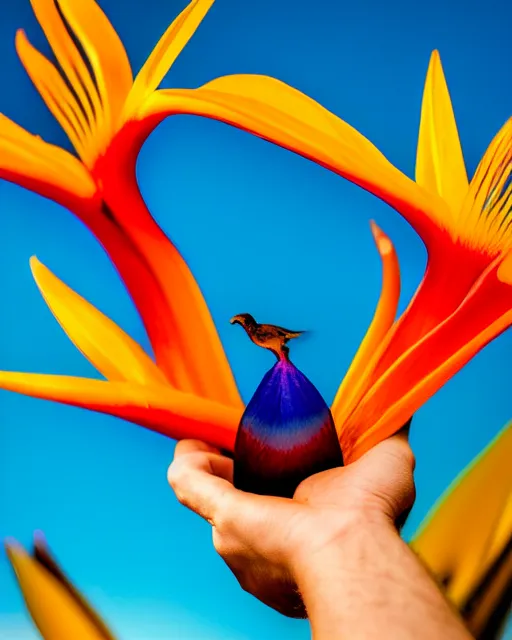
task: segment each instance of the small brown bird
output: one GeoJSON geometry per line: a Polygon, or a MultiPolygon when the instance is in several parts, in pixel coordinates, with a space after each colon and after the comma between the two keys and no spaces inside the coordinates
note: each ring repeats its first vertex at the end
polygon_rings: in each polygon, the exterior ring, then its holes
{"type": "Polygon", "coordinates": [[[230,320],[231,324],[240,324],[245,330],[250,338],[256,345],[267,349],[273,352],[279,360],[288,358],[289,348],[285,345],[290,339],[297,338],[305,332],[303,331],[292,331],[279,326],[268,324],[258,324],[252,315],[246,313],[236,315],[230,320]]]}

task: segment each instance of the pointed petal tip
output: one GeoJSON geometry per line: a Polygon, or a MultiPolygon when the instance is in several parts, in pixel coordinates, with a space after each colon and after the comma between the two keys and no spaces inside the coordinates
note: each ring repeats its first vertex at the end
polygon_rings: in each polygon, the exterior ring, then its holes
{"type": "Polygon", "coordinates": [[[382,231],[375,221],[372,218],[370,221],[370,226],[373,237],[376,238],[382,233],[382,231]]]}
{"type": "Polygon", "coordinates": [[[14,569],[20,560],[28,555],[22,545],[14,538],[10,537],[6,537],[3,542],[5,551],[8,558],[14,569]]]}
{"type": "Polygon", "coordinates": [[[29,40],[24,29],[20,28],[16,30],[16,31],[14,40],[15,44],[16,51],[18,51],[18,47],[20,43],[20,42],[29,40]]]}
{"type": "Polygon", "coordinates": [[[46,549],[47,545],[46,536],[45,538],[44,532],[40,530],[36,530],[33,534],[33,543],[35,548],[38,549],[36,548],[42,549],[40,548],[46,549]]]}
{"type": "Polygon", "coordinates": [[[393,251],[393,245],[390,239],[375,222],[376,221],[371,220],[370,223],[371,231],[379,252],[382,255],[387,255],[393,251]]]}
{"type": "Polygon", "coordinates": [[[440,54],[438,49],[433,49],[431,53],[429,61],[428,70],[429,74],[433,73],[435,69],[440,69],[442,72],[442,64],[440,54]]]}
{"type": "Polygon", "coordinates": [[[37,286],[41,289],[41,279],[46,275],[53,275],[51,271],[36,257],[38,256],[32,255],[29,260],[29,266],[33,277],[35,281],[37,286]]]}
{"type": "Polygon", "coordinates": [[[30,267],[32,272],[39,267],[43,265],[42,264],[36,255],[32,255],[29,259],[29,265],[30,267]]]}

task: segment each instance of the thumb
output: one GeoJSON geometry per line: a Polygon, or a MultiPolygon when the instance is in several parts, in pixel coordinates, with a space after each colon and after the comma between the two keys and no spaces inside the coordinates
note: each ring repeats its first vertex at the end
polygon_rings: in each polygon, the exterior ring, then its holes
{"type": "Polygon", "coordinates": [[[415,498],[414,476],[415,458],[408,441],[408,429],[404,429],[375,446],[356,462],[348,467],[346,471],[351,471],[358,480],[373,497],[384,505],[386,514],[395,522],[405,512],[411,509],[415,498]]]}

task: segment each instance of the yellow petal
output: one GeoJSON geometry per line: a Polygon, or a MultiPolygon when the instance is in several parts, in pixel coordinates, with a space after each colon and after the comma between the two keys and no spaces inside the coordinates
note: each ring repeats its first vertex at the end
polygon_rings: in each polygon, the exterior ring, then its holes
{"type": "Polygon", "coordinates": [[[87,165],[88,159],[87,138],[89,134],[89,124],[85,115],[82,111],[80,106],[55,66],[33,47],[26,37],[23,31],[18,31],[16,38],[16,48],[19,56],[28,74],[45,102],[66,133],[77,152],[87,165]]]}
{"type": "Polygon", "coordinates": [[[66,639],[81,640],[113,640],[113,636],[95,623],[86,613],[83,608],[60,581],[24,551],[22,547],[14,543],[6,545],[7,553],[14,570],[29,612],[35,624],[45,640],[62,640],[66,639]]]}
{"type": "Polygon", "coordinates": [[[512,493],[506,505],[506,506],[494,533],[493,540],[488,550],[485,562],[488,564],[494,562],[498,555],[500,554],[512,535],[512,493]]]}
{"type": "Polygon", "coordinates": [[[89,172],[74,156],[59,147],[46,143],[38,136],[32,135],[0,113],[0,177],[14,183],[36,192],[69,208],[80,211],[96,194],[97,188],[89,172]]]}
{"type": "Polygon", "coordinates": [[[510,603],[512,587],[512,527],[509,527],[507,540],[500,548],[500,552],[492,563],[486,563],[487,569],[482,578],[475,588],[463,610],[466,624],[475,638],[495,638],[502,637],[503,628],[510,612],[510,603]]]}
{"type": "Polygon", "coordinates": [[[63,15],[85,51],[93,71],[106,120],[109,126],[111,136],[120,122],[121,112],[133,82],[131,67],[124,47],[115,30],[102,10],[94,0],[59,0],[59,6],[63,15]]]}
{"type": "Polygon", "coordinates": [[[460,210],[464,199],[468,191],[468,180],[454,113],[438,51],[434,51],[431,57],[424,90],[416,162],[416,179],[417,183],[443,198],[449,205],[451,222],[447,221],[453,230],[453,224],[460,210]]]}
{"type": "Polygon", "coordinates": [[[353,407],[358,401],[364,392],[369,375],[368,369],[374,361],[377,350],[395,320],[400,292],[400,271],[395,249],[390,239],[379,228],[376,224],[372,222],[372,231],[382,263],[382,286],[380,296],[373,319],[344,379],[339,388],[332,406],[333,419],[337,425],[342,425],[353,407]]]}
{"type": "Polygon", "coordinates": [[[165,384],[165,377],[144,350],[112,321],[60,280],[36,258],[32,258],[30,263],[34,278],[47,304],[70,339],[92,364],[109,380],[138,382],[142,384],[153,382],[165,384]]]}
{"type": "Polygon", "coordinates": [[[101,111],[101,104],[94,80],[91,75],[87,65],[68,30],[57,7],[55,0],[30,0],[35,15],[53,51],[58,62],[75,93],[90,123],[94,122],[96,114],[101,111]]]}
{"type": "Polygon", "coordinates": [[[160,120],[171,114],[184,113],[200,115],[223,121],[291,150],[332,170],[382,199],[404,215],[427,243],[434,241],[439,232],[439,226],[446,217],[447,205],[441,198],[424,190],[390,163],[371,142],[353,128],[306,95],[273,78],[254,75],[234,75],[220,78],[194,90],[159,90],[148,98],[137,114],[142,135],[148,135],[160,120]]]}
{"type": "Polygon", "coordinates": [[[172,386],[158,385],[144,386],[129,382],[112,382],[54,375],[0,372],[0,388],[22,394],[75,406],[115,416],[135,423],[177,440],[189,438],[202,440],[222,449],[233,450],[236,432],[242,411],[189,394],[176,391],[172,386]]]}
{"type": "MultiPolygon", "coordinates": [[[[88,167],[92,168],[97,158],[103,154],[120,122],[121,111],[132,84],[131,69],[123,45],[105,15],[93,0],[84,0],[78,3],[61,0],[57,3],[53,0],[30,0],[35,14],[53,50],[63,74],[59,81],[60,72],[52,73],[51,77],[47,75],[48,63],[42,64],[40,54],[36,57],[33,51],[27,54],[27,47],[20,49],[20,56],[31,77],[47,103],[63,125],[62,107],[71,101],[65,97],[62,85],[71,87],[74,95],[77,117],[82,113],[83,137],[77,145],[74,137],[70,137],[78,152],[88,167]],[[55,103],[56,87],[61,98],[55,103]],[[78,48],[75,41],[79,43],[84,54],[78,48]],[[50,80],[52,92],[48,87],[50,80]]],[[[69,136],[69,123],[64,126],[69,136]]]]}
{"type": "MultiPolygon", "coordinates": [[[[496,528],[508,505],[512,494],[512,475],[509,470],[512,457],[512,422],[491,443],[460,475],[437,502],[412,540],[411,545],[424,560],[441,582],[445,583],[449,597],[461,609],[488,569],[491,558],[489,552],[496,534],[496,528]]],[[[512,528],[509,528],[506,543],[510,539],[512,528]]]]}
{"type": "Polygon", "coordinates": [[[510,118],[494,138],[483,157],[471,182],[469,191],[463,205],[459,222],[459,236],[462,241],[490,256],[494,256],[507,251],[512,247],[512,227],[510,219],[510,213],[512,205],[512,118],[510,118]]]}
{"type": "Polygon", "coordinates": [[[61,585],[82,609],[84,613],[104,636],[107,639],[114,640],[113,636],[103,620],[98,613],[93,608],[82,593],[77,589],[65,574],[54,558],[50,553],[44,537],[41,532],[36,532],[34,536],[34,549],[32,555],[33,559],[43,568],[47,570],[50,574],[58,580],[61,585]]]}
{"type": "Polygon", "coordinates": [[[193,0],[179,15],[168,28],[161,38],[144,65],[137,75],[125,107],[124,119],[132,115],[134,111],[159,85],[181,52],[195,32],[210,9],[215,0],[193,0]]]}
{"type": "MultiPolygon", "coordinates": [[[[36,17],[49,42],[65,78],[72,89],[81,110],[85,116],[89,130],[88,140],[83,159],[87,166],[92,167],[92,160],[98,155],[101,144],[101,132],[104,127],[102,104],[95,82],[89,70],[87,61],[83,59],[82,55],[71,36],[68,28],[64,22],[54,0],[30,0],[36,17]]],[[[34,82],[43,82],[45,78],[39,78],[34,69],[30,75],[34,82]]]]}

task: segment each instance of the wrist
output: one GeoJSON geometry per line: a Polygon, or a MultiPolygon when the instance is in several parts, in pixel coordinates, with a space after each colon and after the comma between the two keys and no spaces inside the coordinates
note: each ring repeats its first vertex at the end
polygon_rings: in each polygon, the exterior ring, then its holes
{"type": "Polygon", "coordinates": [[[390,519],[383,513],[379,511],[354,509],[345,511],[341,514],[333,514],[331,518],[326,518],[324,513],[319,517],[317,522],[312,521],[309,530],[304,531],[289,548],[289,564],[290,572],[298,586],[318,569],[321,572],[333,562],[339,563],[343,561],[343,556],[350,549],[368,539],[377,539],[384,534],[394,536],[399,540],[399,533],[390,519]]]}
{"type": "Polygon", "coordinates": [[[469,640],[469,636],[458,616],[452,609],[433,580],[402,539],[390,518],[379,512],[356,512],[344,513],[344,521],[326,537],[324,545],[305,543],[293,556],[292,573],[306,608],[314,638],[320,640],[349,636],[353,640],[412,638],[419,640],[429,640],[433,637],[442,637],[457,640],[469,640]]]}

